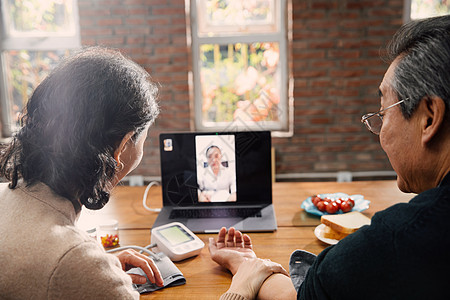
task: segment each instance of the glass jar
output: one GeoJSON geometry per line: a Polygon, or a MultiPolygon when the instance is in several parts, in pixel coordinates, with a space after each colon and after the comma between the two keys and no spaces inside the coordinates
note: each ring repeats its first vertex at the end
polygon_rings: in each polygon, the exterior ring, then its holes
{"type": "Polygon", "coordinates": [[[107,220],[99,224],[97,230],[97,238],[104,248],[113,248],[119,246],[119,234],[118,221],[114,219],[110,219],[112,220],[107,220]]]}
{"type": "Polygon", "coordinates": [[[92,238],[95,240],[97,240],[97,229],[96,227],[92,227],[88,229],[86,229],[87,234],[92,238]]]}

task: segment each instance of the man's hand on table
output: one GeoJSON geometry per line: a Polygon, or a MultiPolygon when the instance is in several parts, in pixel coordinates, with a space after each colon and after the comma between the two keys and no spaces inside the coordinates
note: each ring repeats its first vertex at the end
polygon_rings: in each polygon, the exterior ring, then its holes
{"type": "Polygon", "coordinates": [[[241,263],[248,259],[256,258],[256,255],[254,251],[250,237],[246,234],[243,235],[240,231],[236,231],[233,227],[230,228],[227,236],[227,231],[225,227],[222,227],[219,232],[217,240],[216,242],[213,237],[209,239],[209,250],[212,260],[229,270],[234,275],[237,271],[241,263]]]}

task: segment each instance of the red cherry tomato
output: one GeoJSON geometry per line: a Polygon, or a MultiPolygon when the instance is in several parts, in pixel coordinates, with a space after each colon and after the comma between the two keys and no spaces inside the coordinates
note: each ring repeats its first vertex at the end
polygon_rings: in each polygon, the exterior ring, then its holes
{"type": "Polygon", "coordinates": [[[354,205],[355,207],[355,201],[353,199],[349,199],[347,200],[353,209],[354,205]]]}
{"type": "Polygon", "coordinates": [[[338,206],[339,210],[342,202],[342,200],[341,199],[338,199],[334,201],[338,206]]]}
{"type": "Polygon", "coordinates": [[[333,202],[329,202],[327,206],[326,204],[326,212],[330,214],[336,214],[339,209],[339,208],[338,204],[334,201],[333,202]]]}
{"type": "Polygon", "coordinates": [[[323,212],[326,211],[326,201],[319,201],[316,206],[317,206],[317,208],[318,210],[323,212]]]}
{"type": "Polygon", "coordinates": [[[335,201],[334,200],[334,199],[327,197],[323,199],[326,201],[331,202],[335,201]]]}
{"type": "Polygon", "coordinates": [[[345,213],[350,211],[352,210],[351,203],[350,205],[349,201],[344,201],[341,203],[341,207],[340,207],[342,211],[343,212],[345,213]]]}
{"type": "Polygon", "coordinates": [[[322,200],[318,195],[315,195],[311,197],[311,200],[314,205],[317,206],[317,203],[322,200]]]}

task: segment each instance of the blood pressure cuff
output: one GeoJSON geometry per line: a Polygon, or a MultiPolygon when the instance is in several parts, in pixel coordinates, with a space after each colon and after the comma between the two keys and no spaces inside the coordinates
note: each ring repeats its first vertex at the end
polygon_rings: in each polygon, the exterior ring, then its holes
{"type": "Polygon", "coordinates": [[[164,285],[161,287],[155,284],[150,282],[144,272],[139,268],[133,268],[126,272],[129,274],[135,274],[144,276],[147,278],[147,282],[144,284],[133,284],[133,286],[140,294],[155,291],[166,287],[182,285],[186,283],[186,279],[181,272],[171,260],[165,255],[162,252],[157,254],[161,259],[159,260],[154,260],[156,265],[160,272],[164,281],[164,285]]]}
{"type": "Polygon", "coordinates": [[[295,250],[291,255],[289,265],[289,270],[290,276],[296,291],[298,291],[301,285],[304,280],[309,269],[315,260],[317,256],[315,254],[302,250],[295,250]]]}

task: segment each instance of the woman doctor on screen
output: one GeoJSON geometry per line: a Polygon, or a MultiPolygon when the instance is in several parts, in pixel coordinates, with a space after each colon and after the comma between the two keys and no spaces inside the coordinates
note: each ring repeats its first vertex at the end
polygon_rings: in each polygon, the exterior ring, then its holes
{"type": "Polygon", "coordinates": [[[156,85],[150,81],[150,76],[145,70],[116,51],[96,47],[86,49],[64,61],[37,87],[27,105],[22,127],[9,144],[3,147],[0,158],[0,174],[11,182],[0,184],[0,264],[2,268],[0,275],[0,297],[10,299],[138,299],[139,295],[132,287],[132,282],[145,284],[145,277],[135,275],[131,278],[124,271],[133,266],[141,267],[151,281],[159,285],[163,284],[161,276],[153,261],[148,257],[131,250],[122,252],[116,255],[106,254],[101,245],[75,226],[83,205],[89,209],[101,209],[108,202],[111,190],[121,179],[138,165],[143,155],[143,146],[148,130],[158,113],[156,85]]]}
{"type": "Polygon", "coordinates": [[[211,202],[232,201],[236,201],[236,177],[233,171],[222,165],[222,151],[217,145],[212,145],[207,148],[205,153],[207,160],[207,171],[200,175],[199,182],[198,181],[200,191],[199,196],[199,202],[211,202]]]}

